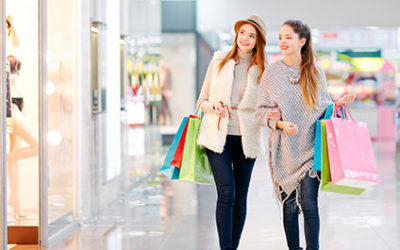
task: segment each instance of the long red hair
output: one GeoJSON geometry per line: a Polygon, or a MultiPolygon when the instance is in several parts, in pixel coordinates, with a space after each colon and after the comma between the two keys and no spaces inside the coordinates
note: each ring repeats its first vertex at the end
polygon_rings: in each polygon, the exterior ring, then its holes
{"type": "MultiPolygon", "coordinates": [[[[253,24],[249,23],[256,29],[257,35],[256,41],[256,45],[253,50],[253,53],[251,62],[249,68],[254,65],[257,65],[259,69],[260,73],[258,79],[258,83],[260,82],[262,75],[263,72],[265,68],[265,56],[264,49],[266,44],[261,35],[259,31],[253,24]]],[[[243,25],[248,24],[248,23],[244,22],[237,31],[235,37],[234,43],[232,48],[219,65],[219,69],[218,72],[220,72],[227,62],[232,59],[236,61],[237,62],[240,60],[238,51],[239,49],[237,43],[238,36],[240,29],[243,25]]]]}

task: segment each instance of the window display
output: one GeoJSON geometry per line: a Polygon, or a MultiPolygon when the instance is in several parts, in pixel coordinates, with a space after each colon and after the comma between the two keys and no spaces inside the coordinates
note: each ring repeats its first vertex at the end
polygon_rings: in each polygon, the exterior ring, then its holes
{"type": "Polygon", "coordinates": [[[394,65],[388,60],[385,60],[384,64],[383,65],[379,71],[379,81],[378,104],[381,105],[385,105],[392,106],[396,104],[397,97],[396,80],[396,69],[394,65]]]}
{"type": "MultiPolygon", "coordinates": [[[[395,119],[396,129],[397,145],[399,153],[400,153],[400,102],[398,102],[395,113],[395,119]]],[[[400,161],[400,156],[399,154],[399,160],[397,161],[400,161]]]]}
{"type": "Polygon", "coordinates": [[[379,90],[377,94],[378,112],[378,121],[383,121],[379,123],[378,130],[378,138],[382,140],[387,140],[396,141],[396,125],[394,121],[396,110],[397,99],[396,78],[396,69],[390,61],[386,60],[383,65],[379,71],[378,77],[379,81],[379,90]]]}
{"type": "Polygon", "coordinates": [[[383,58],[383,52],[379,49],[354,49],[350,50],[339,50],[319,51],[318,56],[318,62],[324,70],[326,74],[328,85],[328,90],[334,100],[348,92],[354,92],[356,95],[356,102],[350,107],[354,116],[358,119],[367,121],[372,139],[395,138],[394,119],[394,107],[397,100],[396,79],[396,65],[390,62],[397,60],[383,58]]]}
{"type": "Polygon", "coordinates": [[[169,88],[169,75],[168,68],[164,63],[160,63],[160,57],[158,53],[154,54],[150,54],[134,53],[138,48],[130,48],[134,52],[129,54],[126,67],[128,75],[129,88],[126,88],[126,96],[128,116],[128,124],[132,127],[155,124],[164,124],[168,122],[170,114],[168,108],[168,100],[172,94],[169,88]]]}
{"type": "Polygon", "coordinates": [[[7,40],[6,49],[7,53],[6,60],[8,64],[8,77],[10,101],[10,117],[7,122],[8,128],[8,143],[7,163],[8,185],[8,202],[9,208],[8,219],[9,225],[13,226],[28,225],[38,225],[39,198],[38,165],[38,150],[39,146],[38,135],[38,76],[38,59],[37,46],[38,38],[37,15],[26,15],[25,10],[20,8],[20,4],[27,4],[25,7],[31,11],[37,9],[37,3],[30,3],[23,1],[7,1],[7,11],[8,15],[6,19],[7,31],[7,40]]]}
{"type": "Polygon", "coordinates": [[[45,30],[49,31],[46,38],[47,53],[38,50],[43,46],[40,36],[43,29],[39,30],[39,21],[44,19],[39,17],[39,6],[38,2],[27,0],[15,0],[6,2],[7,12],[7,57],[9,76],[11,116],[12,123],[8,122],[8,133],[9,144],[7,157],[8,187],[8,215],[9,239],[15,239],[22,240],[20,230],[33,229],[35,242],[39,241],[39,226],[46,227],[46,240],[74,221],[73,209],[76,204],[74,185],[75,170],[71,166],[75,165],[74,149],[75,145],[75,130],[73,126],[75,110],[73,100],[74,92],[75,66],[73,49],[75,37],[67,34],[72,34],[73,23],[65,21],[71,18],[73,2],[46,1],[49,11],[58,10],[64,14],[65,18],[61,15],[49,15],[49,20],[45,30]],[[41,159],[42,169],[39,165],[39,147],[45,152],[46,159],[41,159]],[[48,180],[39,182],[39,173],[48,172],[48,180]],[[44,146],[39,144],[39,131],[43,133],[44,146]],[[39,74],[41,79],[49,79],[47,83],[39,82],[39,74]],[[40,195],[47,195],[47,200],[39,199],[40,195]],[[45,66],[42,58],[45,53],[47,57],[45,66]],[[42,193],[38,194],[41,182],[42,193]],[[44,109],[39,109],[39,101],[44,109]],[[39,213],[47,215],[40,218],[39,213]],[[47,93],[42,95],[45,88],[47,93]]]}
{"type": "Polygon", "coordinates": [[[383,60],[380,56],[380,52],[373,56],[379,56],[379,57],[365,57],[370,55],[365,55],[365,53],[358,53],[347,50],[341,51],[320,52],[318,58],[319,63],[325,71],[328,84],[328,90],[333,99],[337,99],[344,94],[351,91],[356,94],[356,101],[359,104],[374,106],[376,105],[376,98],[378,85],[377,78],[377,72],[382,65],[383,60]]]}
{"type": "Polygon", "coordinates": [[[7,59],[10,65],[10,80],[11,90],[13,131],[10,135],[10,146],[9,153],[7,154],[9,185],[10,189],[8,203],[14,210],[15,219],[27,217],[27,213],[23,212],[19,196],[19,184],[20,180],[19,175],[19,169],[18,164],[21,159],[29,158],[38,155],[38,138],[30,121],[25,116],[23,112],[24,106],[24,98],[21,84],[18,77],[21,69],[21,63],[18,59],[11,55],[8,55],[7,59]],[[24,147],[23,142],[26,142],[28,145],[24,147]]]}

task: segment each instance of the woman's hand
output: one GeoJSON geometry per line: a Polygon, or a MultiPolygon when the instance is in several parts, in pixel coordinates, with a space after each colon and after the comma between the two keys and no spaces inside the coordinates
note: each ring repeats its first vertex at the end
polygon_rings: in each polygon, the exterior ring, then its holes
{"type": "Polygon", "coordinates": [[[278,121],[277,126],[278,127],[280,128],[290,135],[296,135],[298,132],[298,126],[296,124],[286,121],[278,121]]]}
{"type": "Polygon", "coordinates": [[[220,117],[224,118],[226,117],[227,111],[223,104],[220,102],[216,103],[213,104],[213,109],[216,114],[220,117]]]}
{"type": "Polygon", "coordinates": [[[339,107],[343,106],[345,104],[350,104],[354,102],[355,98],[355,94],[353,93],[349,93],[347,94],[346,94],[340,98],[336,101],[336,105],[339,107]]]}
{"type": "Polygon", "coordinates": [[[266,115],[268,119],[273,120],[281,120],[281,114],[279,110],[277,111],[272,111],[270,112],[266,115]]]}

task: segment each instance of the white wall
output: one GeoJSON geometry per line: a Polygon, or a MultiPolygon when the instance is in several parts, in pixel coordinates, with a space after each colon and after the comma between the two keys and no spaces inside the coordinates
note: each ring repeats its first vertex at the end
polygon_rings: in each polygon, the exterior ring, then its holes
{"type": "Polygon", "coordinates": [[[107,71],[106,78],[107,91],[106,102],[107,108],[106,112],[107,120],[106,128],[107,138],[106,140],[107,144],[107,151],[106,176],[107,182],[121,174],[121,129],[120,124],[121,120],[120,113],[120,15],[119,17],[120,9],[119,1],[111,0],[106,0],[106,13],[107,31],[106,54],[107,62],[105,62],[107,71]]]}
{"type": "Polygon", "coordinates": [[[78,118],[76,124],[77,131],[76,138],[79,142],[76,156],[79,172],[78,176],[79,180],[78,193],[79,197],[78,202],[78,215],[80,220],[86,220],[92,216],[93,207],[94,191],[93,184],[95,175],[93,171],[97,168],[93,164],[93,146],[91,142],[93,141],[93,123],[91,109],[91,67],[90,28],[90,0],[81,1],[76,0],[77,15],[76,32],[76,55],[77,62],[75,68],[78,73],[76,81],[77,87],[77,92],[75,98],[78,108],[78,118]]]}
{"type": "Polygon", "coordinates": [[[78,71],[79,91],[76,98],[79,108],[79,126],[78,136],[80,141],[78,153],[79,175],[79,221],[84,221],[99,213],[106,207],[117,199],[121,185],[119,178],[115,178],[111,181],[106,182],[107,177],[116,177],[120,172],[121,163],[120,110],[120,60],[119,41],[120,19],[119,15],[120,7],[119,1],[109,0],[100,1],[105,5],[104,20],[107,28],[103,42],[104,46],[102,53],[104,60],[100,63],[104,82],[107,90],[106,111],[100,114],[92,114],[91,71],[91,35],[90,31],[91,21],[91,0],[76,0],[78,9],[77,38],[77,50],[78,58],[76,67],[78,71]],[[108,143],[96,146],[95,142],[108,143]],[[108,161],[103,162],[104,158],[108,161]]]}
{"type": "Polygon", "coordinates": [[[384,0],[380,1],[366,0],[355,0],[351,1],[345,0],[328,1],[308,0],[304,1],[292,0],[283,1],[269,0],[249,0],[245,1],[239,0],[197,0],[197,23],[199,31],[215,31],[219,30],[232,31],[234,22],[254,14],[260,16],[264,21],[268,30],[277,30],[284,21],[288,19],[300,19],[314,28],[341,28],[352,27],[375,26],[382,26],[393,27],[400,26],[400,0],[384,0]]]}

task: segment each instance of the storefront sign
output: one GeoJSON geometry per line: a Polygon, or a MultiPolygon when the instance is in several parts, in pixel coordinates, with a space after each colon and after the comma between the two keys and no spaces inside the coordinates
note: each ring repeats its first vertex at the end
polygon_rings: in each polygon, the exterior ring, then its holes
{"type": "Polygon", "coordinates": [[[398,46],[397,35],[398,31],[394,29],[383,30],[379,29],[359,29],[357,30],[351,30],[331,31],[321,32],[317,37],[318,42],[317,45],[319,49],[334,48],[383,48],[387,49],[390,48],[397,48],[398,46]]]}

